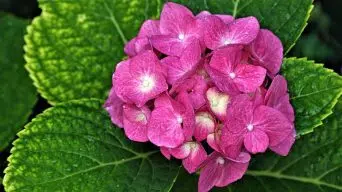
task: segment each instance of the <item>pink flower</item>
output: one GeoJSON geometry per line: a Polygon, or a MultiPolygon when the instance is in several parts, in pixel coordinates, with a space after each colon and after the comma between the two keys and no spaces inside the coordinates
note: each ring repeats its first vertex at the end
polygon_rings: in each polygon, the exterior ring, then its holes
{"type": "Polygon", "coordinates": [[[254,92],[258,87],[262,85],[266,75],[266,71],[263,67],[246,64],[241,63],[242,50],[242,46],[229,46],[222,49],[215,51],[207,68],[207,71],[217,87],[222,91],[227,92],[225,93],[235,94],[239,92],[249,93],[250,92],[254,92]]]}
{"type": "Polygon", "coordinates": [[[168,86],[164,76],[158,59],[155,54],[151,51],[147,51],[140,54],[125,62],[123,62],[119,65],[117,65],[116,72],[114,78],[115,91],[120,99],[126,102],[135,104],[139,107],[143,106],[146,102],[157,97],[161,93],[167,90],[168,86]]]}
{"type": "Polygon", "coordinates": [[[173,156],[178,159],[182,159],[182,163],[185,169],[190,173],[194,173],[199,166],[206,160],[207,156],[207,154],[201,143],[192,141],[189,141],[178,147],[170,150],[172,155],[173,156]]]}
{"type": "Polygon", "coordinates": [[[257,37],[248,47],[249,50],[251,54],[253,60],[253,64],[261,66],[267,69],[269,74],[273,77],[273,76],[279,72],[282,63],[283,57],[283,47],[281,42],[278,37],[277,37],[270,31],[265,29],[261,29],[257,37]]]}
{"type": "Polygon", "coordinates": [[[220,146],[221,132],[223,125],[224,124],[219,124],[215,127],[215,131],[212,133],[211,133],[207,136],[207,140],[206,140],[209,146],[214,150],[218,152],[222,153],[221,147],[220,146]]]}
{"type": "Polygon", "coordinates": [[[159,25],[159,20],[149,20],[145,21],[140,29],[138,36],[134,38],[126,44],[124,50],[127,55],[131,57],[132,57],[144,51],[153,49],[151,43],[150,44],[150,39],[152,35],[158,35],[160,34],[159,25]]]}
{"type": "Polygon", "coordinates": [[[155,108],[152,112],[148,126],[148,137],[151,142],[160,147],[174,148],[179,146],[186,140],[190,140],[193,134],[194,128],[194,112],[191,104],[188,97],[187,93],[183,92],[177,96],[176,100],[174,100],[165,94],[156,99],[155,104],[155,108]]]}
{"type": "Polygon", "coordinates": [[[223,187],[228,185],[242,178],[242,177],[247,170],[250,159],[250,155],[247,153],[240,153],[236,160],[229,159],[223,156],[217,152],[213,152],[202,165],[201,167],[203,167],[200,174],[198,186],[198,192],[207,192],[215,186],[219,187],[223,187]]]}
{"type": "Polygon", "coordinates": [[[140,142],[144,142],[148,141],[147,132],[147,124],[150,117],[150,113],[151,113],[149,108],[145,106],[139,108],[134,105],[130,104],[125,104],[123,107],[123,112],[124,116],[123,120],[124,124],[124,128],[126,136],[131,140],[140,142]]]}
{"type": "Polygon", "coordinates": [[[169,2],[164,5],[160,18],[160,29],[161,35],[156,35],[152,36],[151,41],[154,48],[167,55],[174,56],[179,56],[183,53],[184,49],[194,41],[199,40],[201,41],[200,36],[201,32],[195,17],[193,16],[192,12],[185,7],[181,5],[174,3],[169,2]]]}
{"type": "MultiPolygon", "coordinates": [[[[222,20],[225,24],[229,24],[234,21],[234,17],[230,15],[216,14],[214,14],[214,16],[216,16],[222,20]]],[[[204,11],[200,12],[197,16],[196,14],[196,18],[201,19],[199,20],[203,20],[204,24],[205,24],[206,21],[204,20],[206,20],[208,16],[212,15],[210,12],[206,11],[204,11]]]]}
{"type": "Polygon", "coordinates": [[[214,16],[206,16],[206,22],[207,26],[204,35],[204,40],[205,44],[209,49],[214,50],[229,45],[237,44],[241,44],[246,45],[253,41],[257,37],[260,27],[258,21],[255,17],[247,17],[239,19],[234,20],[234,21],[227,24],[220,17],[214,16]]]}
{"type": "Polygon", "coordinates": [[[195,114],[195,125],[194,136],[197,141],[202,141],[206,139],[208,135],[214,132],[215,130],[216,125],[216,121],[214,117],[209,112],[205,111],[200,111],[195,114]]]}
{"type": "Polygon", "coordinates": [[[231,158],[236,158],[244,146],[246,150],[253,154],[265,152],[268,146],[275,146],[281,143],[291,132],[292,134],[293,127],[290,121],[279,111],[270,107],[262,105],[256,106],[249,96],[245,94],[236,96],[229,109],[225,125],[222,130],[221,142],[220,144],[221,148],[226,155],[231,158]]]}

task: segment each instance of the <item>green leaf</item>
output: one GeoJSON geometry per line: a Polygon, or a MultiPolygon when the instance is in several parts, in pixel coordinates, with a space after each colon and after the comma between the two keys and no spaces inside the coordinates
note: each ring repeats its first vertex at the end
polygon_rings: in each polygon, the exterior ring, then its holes
{"type": "Polygon", "coordinates": [[[29,22],[9,15],[4,15],[0,17],[0,97],[0,151],[4,149],[14,138],[16,133],[22,128],[30,114],[33,107],[36,101],[36,91],[24,67],[23,49],[25,29],[29,22]]]}
{"type": "Polygon", "coordinates": [[[322,124],[322,120],[332,113],[332,109],[341,95],[342,93],[342,77],[332,71],[332,70],[324,68],[322,64],[317,64],[304,58],[299,59],[295,58],[289,58],[284,60],[282,67],[282,73],[287,80],[292,104],[295,110],[296,116],[295,124],[298,135],[301,135],[312,132],[314,128],[322,124]]]}
{"type": "MultiPolygon", "coordinates": [[[[249,170],[242,179],[228,187],[222,188],[215,188],[212,192],[245,192],[250,191],[257,192],[259,191],[296,192],[308,191],[313,192],[333,192],[342,191],[342,147],[342,118],[342,99],[335,107],[335,113],[327,118],[322,126],[316,129],[314,133],[303,136],[301,139],[297,140],[290,153],[287,157],[282,157],[270,152],[265,154],[261,154],[253,157],[249,170]]],[[[196,192],[198,175],[186,175],[186,173],[181,173],[176,182],[172,191],[179,191],[182,187],[186,187],[186,192],[196,192]]]]}
{"type": "Polygon", "coordinates": [[[15,141],[9,160],[9,166],[5,171],[4,184],[6,191],[111,191],[119,192],[134,191],[145,192],[158,191],[169,191],[178,175],[179,167],[174,161],[169,161],[160,155],[158,149],[151,150],[151,146],[142,143],[132,142],[125,137],[122,129],[114,127],[109,118],[106,111],[101,108],[102,101],[92,99],[74,101],[58,105],[45,111],[26,126],[24,130],[19,133],[19,139],[15,141]]]}
{"type": "Polygon", "coordinates": [[[203,10],[208,10],[213,13],[223,14],[224,13],[233,15],[238,17],[251,16],[257,17],[262,27],[269,29],[275,33],[281,40],[284,46],[284,49],[286,53],[291,49],[303,31],[307,23],[311,11],[313,7],[312,0],[202,0],[204,1],[196,0],[172,0],[172,1],[183,4],[191,8],[196,14],[203,10]]]}
{"type": "Polygon", "coordinates": [[[111,86],[111,77],[114,70],[115,64],[122,60],[124,56],[123,52],[124,44],[128,40],[137,35],[138,30],[143,21],[152,17],[158,17],[160,9],[159,1],[123,0],[118,1],[108,0],[81,0],[73,1],[61,0],[57,1],[45,0],[39,0],[39,4],[42,10],[42,15],[34,19],[31,26],[28,29],[28,34],[25,39],[27,44],[25,47],[26,54],[27,68],[38,89],[42,96],[48,100],[50,104],[55,104],[59,102],[83,98],[105,98],[111,86]]]}

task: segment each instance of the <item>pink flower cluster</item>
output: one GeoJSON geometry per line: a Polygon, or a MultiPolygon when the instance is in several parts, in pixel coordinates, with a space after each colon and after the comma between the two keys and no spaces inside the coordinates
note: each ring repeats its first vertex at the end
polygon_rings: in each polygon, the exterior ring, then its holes
{"type": "Polygon", "coordinates": [[[113,76],[113,87],[105,104],[105,108],[110,114],[112,121],[118,126],[123,128],[127,137],[131,140],[141,142],[149,141],[159,147],[163,155],[169,159],[173,157],[181,160],[185,169],[190,173],[200,170],[199,191],[209,191],[213,186],[223,187],[241,178],[246,171],[252,154],[262,153],[269,149],[280,155],[286,156],[295,140],[294,112],[289,100],[286,80],[279,73],[283,56],[283,49],[280,40],[269,30],[261,29],[257,19],[253,17],[248,17],[236,19],[229,15],[214,15],[204,11],[195,16],[184,6],[173,3],[166,3],[162,11],[160,20],[148,20],[143,23],[138,35],[125,45],[125,52],[130,58],[119,63],[113,76]]]}

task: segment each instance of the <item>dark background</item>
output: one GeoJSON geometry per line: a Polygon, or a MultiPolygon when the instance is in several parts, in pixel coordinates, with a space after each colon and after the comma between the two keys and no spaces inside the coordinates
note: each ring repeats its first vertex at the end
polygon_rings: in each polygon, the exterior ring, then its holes
{"type": "MultiPolygon", "coordinates": [[[[341,74],[342,70],[342,16],[341,12],[342,4],[342,0],[315,0],[315,7],[308,25],[303,34],[295,46],[287,56],[306,57],[319,63],[324,63],[325,67],[333,69],[337,73],[341,74]]],[[[30,19],[34,18],[36,16],[40,15],[41,11],[38,7],[38,4],[36,0],[0,0],[0,11],[9,12],[20,17],[30,19]]],[[[45,100],[40,97],[28,122],[36,115],[40,113],[50,105],[45,100]]],[[[9,155],[9,151],[11,147],[0,154],[0,177],[3,178],[3,170],[7,165],[6,159],[9,155]]],[[[0,191],[4,190],[0,183],[0,191]]]]}

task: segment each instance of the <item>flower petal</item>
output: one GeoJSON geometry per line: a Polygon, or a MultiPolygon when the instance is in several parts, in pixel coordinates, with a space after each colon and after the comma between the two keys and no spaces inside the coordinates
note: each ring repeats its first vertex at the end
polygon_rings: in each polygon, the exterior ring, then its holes
{"type": "Polygon", "coordinates": [[[171,153],[169,148],[164,147],[160,147],[160,150],[163,156],[169,160],[171,159],[171,153]]]}
{"type": "Polygon", "coordinates": [[[264,106],[262,105],[255,109],[254,114],[254,118],[253,122],[255,129],[259,129],[264,131],[268,136],[269,138],[269,142],[270,146],[275,146],[277,145],[286,139],[289,134],[292,133],[293,129],[293,125],[292,124],[282,113],[277,110],[270,107],[264,106]]]}
{"type": "Polygon", "coordinates": [[[198,167],[206,160],[207,156],[207,154],[201,143],[197,142],[192,142],[191,151],[190,155],[187,158],[183,159],[182,163],[184,167],[190,174],[195,172],[198,167]]]}
{"type": "Polygon", "coordinates": [[[164,147],[173,148],[177,147],[183,143],[184,141],[184,136],[183,131],[181,125],[177,120],[177,118],[174,113],[170,108],[166,107],[161,107],[154,109],[151,114],[150,120],[148,124],[148,137],[151,142],[156,145],[160,147],[164,147]]]}
{"type": "Polygon", "coordinates": [[[294,128],[293,131],[293,132],[288,135],[282,142],[275,146],[269,146],[270,149],[276,153],[283,156],[287,156],[291,148],[295,141],[296,136],[296,132],[294,128]]]}
{"type": "Polygon", "coordinates": [[[111,121],[119,127],[122,128],[123,126],[123,108],[124,102],[117,96],[115,92],[114,87],[112,87],[110,91],[109,96],[104,105],[104,107],[109,114],[111,118],[111,121]]]}
{"type": "Polygon", "coordinates": [[[259,32],[260,28],[258,20],[254,17],[250,16],[251,17],[246,17],[238,19],[237,19],[228,25],[228,33],[226,33],[223,41],[226,42],[225,45],[230,44],[242,44],[246,45],[252,42],[257,36],[259,32]]]}
{"type": "Polygon", "coordinates": [[[248,49],[249,49],[252,55],[253,60],[254,60],[253,64],[261,66],[267,69],[269,74],[274,75],[278,73],[280,69],[282,63],[283,57],[283,47],[281,42],[278,37],[274,35],[271,31],[265,29],[261,29],[256,39],[250,44],[248,49]]]}
{"type": "Polygon", "coordinates": [[[158,20],[146,20],[142,25],[138,34],[138,37],[151,37],[153,35],[159,35],[160,33],[160,21],[158,20]]]}
{"type": "Polygon", "coordinates": [[[216,115],[216,117],[223,121],[225,120],[227,112],[228,106],[229,105],[231,101],[231,97],[227,94],[221,92],[215,87],[211,87],[213,88],[208,89],[206,93],[206,98],[207,98],[210,110],[216,115]]]}
{"type": "Polygon", "coordinates": [[[185,139],[187,140],[191,140],[192,136],[193,136],[195,127],[194,128],[195,122],[195,116],[193,108],[191,102],[187,93],[185,92],[180,92],[176,98],[176,99],[182,107],[182,109],[176,111],[179,111],[182,118],[182,125],[184,133],[185,139]]]}
{"type": "Polygon", "coordinates": [[[136,40],[138,38],[133,38],[133,39],[126,43],[124,48],[124,52],[130,57],[132,57],[136,55],[137,54],[135,50],[135,46],[136,40]]]}
{"type": "Polygon", "coordinates": [[[127,104],[126,103],[123,107],[123,111],[124,117],[123,121],[124,123],[124,128],[126,136],[131,140],[140,142],[144,142],[148,141],[147,132],[147,124],[150,117],[150,110],[145,106],[144,105],[141,109],[133,105],[127,104]]]}
{"type": "Polygon", "coordinates": [[[260,86],[261,86],[265,79],[266,75],[266,71],[267,70],[262,67],[245,64],[240,64],[236,66],[235,71],[236,77],[233,78],[233,81],[240,91],[244,93],[248,93],[253,92],[260,86]]]}
{"type": "Polygon", "coordinates": [[[182,159],[187,158],[190,154],[192,149],[190,148],[193,146],[191,146],[193,142],[187,142],[178,147],[171,149],[170,150],[170,151],[172,155],[173,156],[178,159],[182,159]]]}
{"type": "Polygon", "coordinates": [[[228,25],[225,24],[223,20],[222,21],[219,17],[212,15],[211,16],[207,16],[205,19],[205,26],[204,37],[204,42],[207,47],[212,50],[215,50],[221,47],[226,45],[225,39],[224,39],[229,29],[228,30],[228,25]]]}
{"type": "Polygon", "coordinates": [[[195,122],[195,127],[194,136],[197,141],[202,141],[206,139],[209,134],[214,132],[215,128],[215,120],[209,112],[197,112],[195,116],[196,124],[195,122]]]}
{"type": "Polygon", "coordinates": [[[209,157],[203,162],[202,166],[204,167],[201,170],[198,185],[198,192],[207,192],[212,188],[214,187],[218,180],[219,181],[221,179],[223,172],[222,166],[223,168],[223,166],[217,163],[217,158],[221,157],[219,153],[215,152],[214,152],[209,155],[209,157]]]}
{"type": "Polygon", "coordinates": [[[267,135],[262,131],[257,129],[247,133],[244,137],[244,145],[247,150],[252,154],[261,153],[265,152],[268,147],[269,143],[269,139],[267,135]]]}
{"type": "Polygon", "coordinates": [[[192,42],[197,40],[197,38],[192,36],[187,37],[182,40],[180,40],[178,36],[170,35],[155,35],[151,37],[151,42],[154,48],[155,48],[162,53],[163,53],[170,56],[180,56],[183,52],[186,47],[192,43],[192,42]]]}

